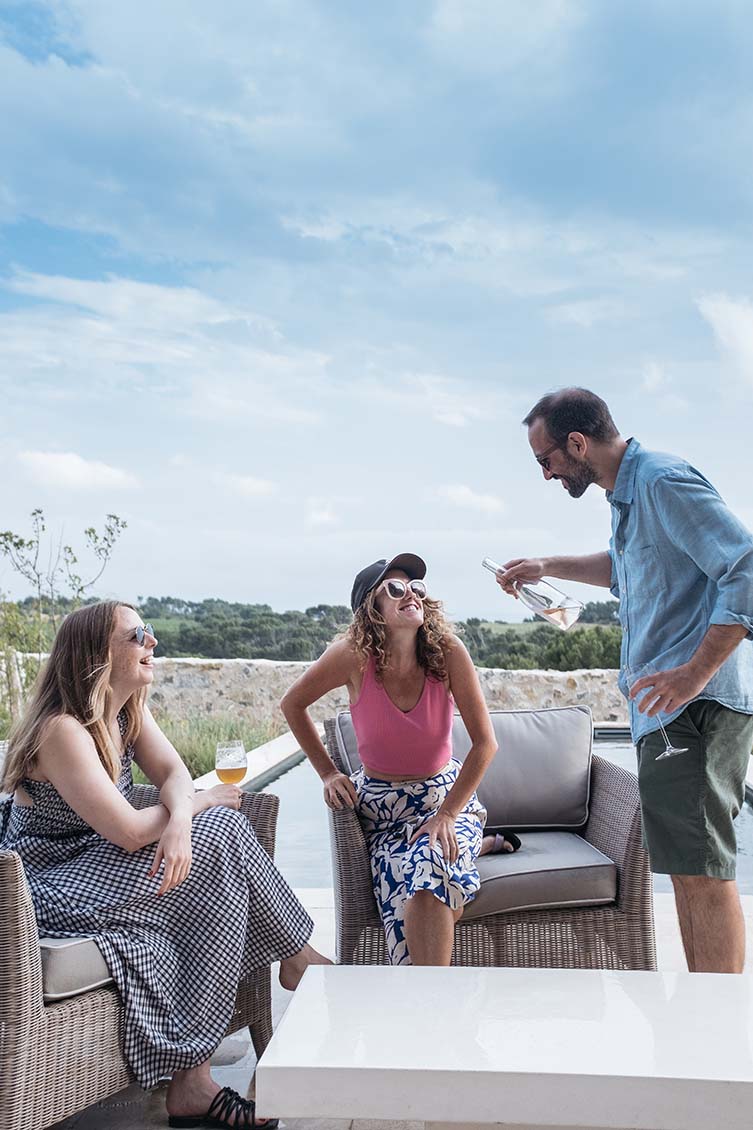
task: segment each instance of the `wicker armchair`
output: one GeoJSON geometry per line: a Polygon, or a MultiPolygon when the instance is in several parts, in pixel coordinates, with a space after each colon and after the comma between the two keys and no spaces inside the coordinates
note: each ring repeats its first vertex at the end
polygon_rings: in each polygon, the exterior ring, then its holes
{"type": "MultiPolygon", "coordinates": [[[[48,1126],[126,1087],[134,1079],[121,1053],[123,1012],[116,989],[112,986],[91,990],[55,1003],[44,1003],[39,939],[34,911],[19,856],[12,851],[0,851],[0,1127],[4,1130],[34,1130],[48,1126]]],[[[228,1034],[248,1025],[258,1058],[272,1037],[270,967],[255,971],[240,983],[228,1034]]],[[[274,795],[245,793],[241,807],[265,850],[273,857],[279,800],[274,795]]],[[[133,801],[141,809],[158,802],[157,789],[136,785],[133,801]]]]}
{"type": "MultiPolygon", "coordinates": [[[[454,964],[557,968],[656,969],[651,874],[641,840],[637,776],[597,756],[592,756],[587,820],[577,834],[616,866],[613,899],[599,905],[549,906],[538,909],[521,907],[479,916],[473,914],[473,902],[455,929],[454,964]]],[[[337,960],[344,964],[386,964],[386,945],[373,890],[365,837],[355,811],[345,808],[329,812],[333,865],[337,960]]],[[[336,719],[325,722],[325,741],[330,755],[341,772],[353,771],[337,740],[336,719]]],[[[535,843],[535,831],[527,840],[535,843]]]]}

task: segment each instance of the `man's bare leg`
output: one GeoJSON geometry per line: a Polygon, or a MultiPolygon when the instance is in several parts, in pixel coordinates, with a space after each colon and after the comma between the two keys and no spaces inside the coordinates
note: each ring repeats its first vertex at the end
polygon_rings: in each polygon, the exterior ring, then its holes
{"type": "Polygon", "coordinates": [[[723,880],[705,876],[672,875],[682,938],[689,970],[695,972],[743,973],[745,961],[745,923],[735,880],[723,880]]]}
{"type": "Polygon", "coordinates": [[[689,971],[695,971],[695,956],[693,942],[692,921],[690,909],[684,886],[679,882],[682,877],[672,876],[677,914],[684,952],[689,971]]]}

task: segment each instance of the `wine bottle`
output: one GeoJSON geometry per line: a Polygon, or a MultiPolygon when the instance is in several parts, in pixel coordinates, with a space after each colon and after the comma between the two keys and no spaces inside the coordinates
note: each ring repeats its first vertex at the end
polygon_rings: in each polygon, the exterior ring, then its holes
{"type": "MultiPolygon", "coordinates": [[[[535,614],[551,625],[564,631],[570,628],[578,619],[583,608],[583,603],[569,596],[546,581],[540,580],[527,582],[514,582],[514,588],[519,599],[535,614]]],[[[497,575],[504,575],[505,569],[489,557],[483,557],[482,566],[497,575]]]]}

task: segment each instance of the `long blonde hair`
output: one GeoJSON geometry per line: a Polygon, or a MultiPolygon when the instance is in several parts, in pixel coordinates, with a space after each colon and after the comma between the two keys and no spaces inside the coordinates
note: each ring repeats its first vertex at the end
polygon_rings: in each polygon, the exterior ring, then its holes
{"type": "MultiPolygon", "coordinates": [[[[442,602],[427,597],[423,599],[424,619],[418,630],[416,640],[416,660],[428,676],[442,682],[447,678],[446,652],[456,638],[451,626],[444,616],[442,602]]],[[[352,622],[344,634],[364,665],[371,656],[375,661],[375,674],[380,680],[389,662],[389,651],[387,642],[385,621],[376,605],[377,590],[371,590],[356,611],[352,622]]]]}
{"type": "MultiPolygon", "coordinates": [[[[29,703],[23,717],[11,733],[2,784],[4,791],[12,792],[33,768],[47,724],[54,718],[67,714],[77,719],[92,737],[101,763],[113,781],[117,780],[120,770],[121,752],[113,742],[107,723],[111,700],[110,678],[111,670],[110,646],[118,607],[133,608],[130,604],[117,601],[104,601],[76,610],[65,617],[54,640],[50,654],[35,683],[29,703]]],[[[126,715],[125,744],[134,741],[140,731],[146,694],[144,687],[130,696],[123,708],[126,715]]]]}

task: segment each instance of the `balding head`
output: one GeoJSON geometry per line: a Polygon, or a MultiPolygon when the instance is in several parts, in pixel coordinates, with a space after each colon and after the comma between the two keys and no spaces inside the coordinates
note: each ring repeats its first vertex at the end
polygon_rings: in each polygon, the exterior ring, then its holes
{"type": "Polygon", "coordinates": [[[607,405],[600,397],[587,389],[573,387],[559,390],[546,395],[539,400],[524,419],[523,424],[529,428],[538,420],[542,421],[552,442],[565,444],[569,435],[576,432],[603,444],[617,438],[619,434],[607,405]]]}

